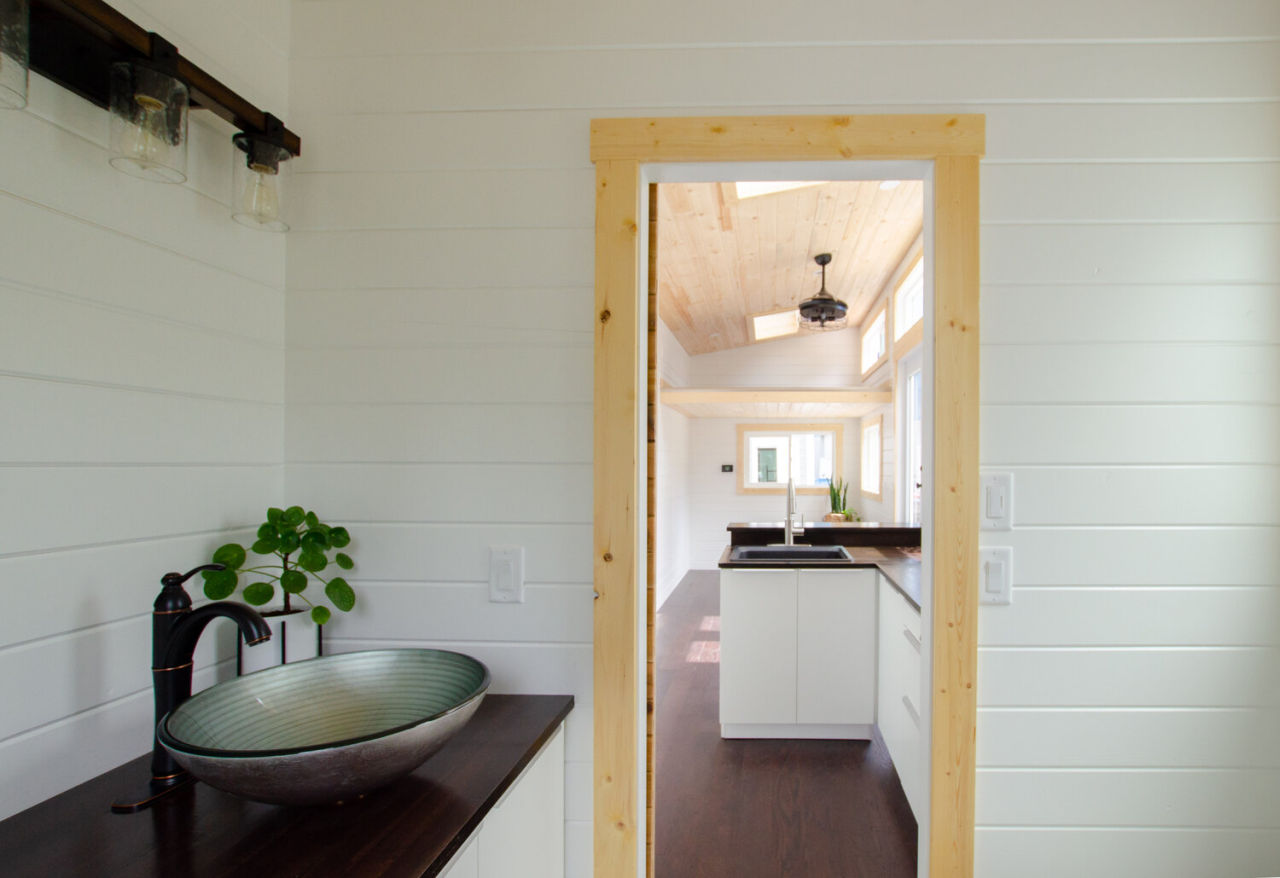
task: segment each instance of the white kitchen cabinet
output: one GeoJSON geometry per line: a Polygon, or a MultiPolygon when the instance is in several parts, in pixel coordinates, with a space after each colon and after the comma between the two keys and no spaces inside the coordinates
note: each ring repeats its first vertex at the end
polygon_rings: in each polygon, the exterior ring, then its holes
{"type": "Polygon", "coordinates": [[[921,645],[921,614],[884,577],[879,578],[879,657],[880,673],[877,700],[877,722],[909,803],[917,817],[923,800],[924,766],[922,743],[926,738],[921,727],[920,706],[922,702],[921,645]]]}
{"type": "Polygon", "coordinates": [[[721,576],[720,687],[720,724],[794,724],[796,720],[797,636],[797,579],[795,570],[749,570],[723,570],[721,576]]]}
{"type": "Polygon", "coordinates": [[[721,570],[720,717],[723,737],[828,738],[869,738],[875,710],[876,651],[875,571],[866,569],[733,569],[721,570]]]}
{"type": "Polygon", "coordinates": [[[564,734],[562,726],[535,757],[484,818],[476,832],[459,853],[455,855],[441,873],[442,878],[508,878],[518,875],[522,878],[564,878],[564,734]]]}
{"type": "Polygon", "coordinates": [[[875,718],[876,650],[876,571],[866,569],[842,570],[805,570],[799,571],[797,602],[797,722],[809,724],[851,724],[870,725],[875,718]]]}

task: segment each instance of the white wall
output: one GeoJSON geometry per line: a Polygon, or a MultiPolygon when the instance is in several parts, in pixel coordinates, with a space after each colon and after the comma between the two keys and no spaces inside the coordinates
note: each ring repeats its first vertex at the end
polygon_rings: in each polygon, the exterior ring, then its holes
{"type": "MultiPolygon", "coordinates": [[[[151,749],[150,610],[164,572],[194,567],[279,501],[282,483],[284,238],[249,231],[230,220],[231,129],[201,112],[191,113],[188,182],[180,186],[147,183],[117,172],[107,164],[107,113],[32,74],[28,109],[0,113],[0,229],[7,243],[0,266],[0,413],[0,592],[7,607],[0,621],[0,818],[151,749]]],[[[203,4],[151,0],[113,4],[132,19],[167,36],[191,59],[250,99],[287,118],[288,2],[203,4]]],[[[230,623],[219,623],[198,654],[197,686],[225,673],[232,648],[230,623]]]]}
{"type": "Polygon", "coordinates": [[[690,552],[693,525],[691,520],[690,481],[691,425],[697,422],[660,403],[657,408],[657,439],[655,469],[655,508],[657,512],[655,542],[655,606],[660,607],[691,567],[690,552]]]}
{"type": "Polygon", "coordinates": [[[659,318],[656,331],[657,376],[658,382],[656,413],[655,494],[656,528],[654,552],[656,606],[660,607],[690,568],[689,559],[690,533],[688,489],[690,438],[690,418],[661,404],[662,386],[682,387],[687,385],[691,359],[663,321],[659,318]]]}
{"type": "Polygon", "coordinates": [[[293,117],[307,144],[297,181],[304,213],[289,239],[288,492],[356,525],[369,615],[354,620],[347,643],[444,642],[470,649],[493,664],[499,688],[573,692],[580,700],[569,742],[569,874],[589,875],[590,433],[593,196],[587,132],[591,117],[654,114],[967,111],[987,114],[988,155],[983,165],[983,465],[1016,469],[1018,529],[990,540],[1014,545],[1015,604],[982,610],[977,875],[1225,877],[1273,875],[1280,860],[1280,808],[1263,705],[1274,707],[1276,626],[1278,402],[1280,161],[1280,6],[1255,0],[957,4],[819,0],[789,4],[563,2],[484,7],[399,0],[311,0],[293,6],[293,117]],[[529,547],[530,602],[496,609],[482,600],[486,545],[517,542],[529,547]]]}
{"type": "Polygon", "coordinates": [[[860,385],[858,363],[858,331],[852,328],[822,333],[803,332],[798,335],[690,357],[689,386],[700,388],[729,387],[796,388],[846,388],[860,385]]]}

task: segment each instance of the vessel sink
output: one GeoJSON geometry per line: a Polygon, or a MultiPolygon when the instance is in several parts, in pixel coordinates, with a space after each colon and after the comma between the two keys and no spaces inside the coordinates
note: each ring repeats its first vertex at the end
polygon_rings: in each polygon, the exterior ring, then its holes
{"type": "Polygon", "coordinates": [[[801,563],[821,562],[850,564],[854,562],[844,546],[774,545],[772,546],[738,546],[732,547],[729,560],[733,562],[784,562],[801,563]]]}
{"type": "Polygon", "coordinates": [[[428,649],[396,649],[339,654],[278,666],[214,685],[188,699],[160,720],[157,737],[179,765],[209,785],[257,801],[293,805],[335,803],[379,788],[414,770],[463,727],[478,708],[491,679],[484,664],[460,653],[428,649]]]}

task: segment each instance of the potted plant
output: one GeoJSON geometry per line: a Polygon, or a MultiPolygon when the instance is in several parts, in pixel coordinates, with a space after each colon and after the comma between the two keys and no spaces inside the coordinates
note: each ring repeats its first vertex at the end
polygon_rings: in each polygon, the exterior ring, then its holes
{"type": "MultiPolygon", "coordinates": [[[[344,572],[354,568],[354,560],[341,549],[348,546],[351,538],[346,529],[322,523],[316,514],[298,505],[284,509],[272,507],[267,510],[266,520],[257,530],[257,538],[248,549],[238,543],[226,543],[213,553],[211,562],[225,566],[223,570],[207,570],[203,572],[205,595],[214,601],[230,598],[242,584],[241,598],[254,607],[264,606],[275,599],[277,585],[283,596],[282,608],[262,613],[275,626],[294,616],[295,628],[307,618],[316,626],[322,626],[332,618],[332,612],[325,600],[340,612],[349,612],[357,602],[354,590],[341,575],[325,577],[324,573],[332,564],[344,572]],[[304,608],[293,606],[294,597],[310,607],[309,616],[301,618],[304,608]],[[307,593],[314,581],[323,586],[323,598],[313,590],[307,593]],[[264,558],[250,562],[250,553],[264,558]]],[[[299,652],[296,641],[289,646],[281,628],[279,661],[320,654],[320,633],[317,627],[313,651],[308,646],[299,652]]]]}
{"type": "Polygon", "coordinates": [[[824,516],[825,521],[860,521],[858,513],[850,508],[847,503],[848,485],[841,478],[833,478],[828,484],[831,512],[824,516]]]}

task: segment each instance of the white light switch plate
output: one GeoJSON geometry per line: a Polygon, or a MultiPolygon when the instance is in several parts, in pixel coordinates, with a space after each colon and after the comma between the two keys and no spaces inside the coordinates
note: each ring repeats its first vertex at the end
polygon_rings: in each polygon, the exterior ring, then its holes
{"type": "Polygon", "coordinates": [[[983,473],[981,478],[980,495],[981,508],[980,513],[981,530],[1007,531],[1012,529],[1013,497],[1013,474],[1009,472],[983,473]]]}
{"type": "Polygon", "coordinates": [[[979,584],[980,588],[980,603],[994,605],[1007,605],[1012,603],[1012,547],[981,547],[980,554],[979,584]]]}
{"type": "Polygon", "coordinates": [[[490,551],[490,585],[489,598],[491,602],[524,602],[524,548],[520,546],[491,546],[490,551]]]}

